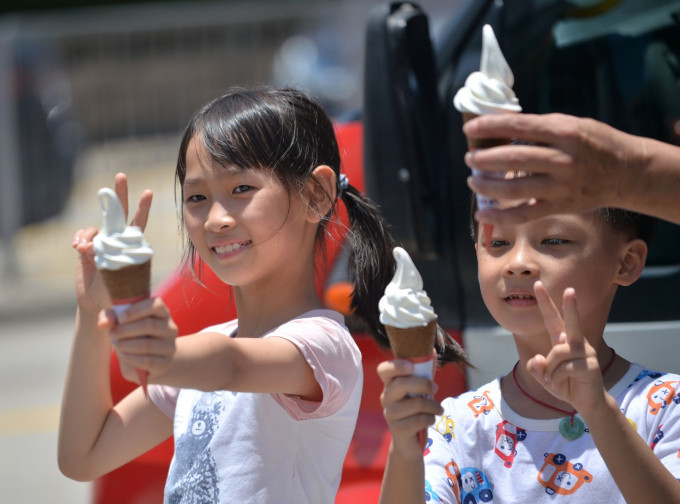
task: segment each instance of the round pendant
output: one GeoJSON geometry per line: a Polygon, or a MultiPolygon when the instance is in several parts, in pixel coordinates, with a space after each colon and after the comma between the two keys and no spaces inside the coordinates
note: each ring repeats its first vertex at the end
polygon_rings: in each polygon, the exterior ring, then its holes
{"type": "Polygon", "coordinates": [[[578,438],[582,436],[584,432],[585,428],[584,422],[579,418],[575,416],[573,418],[570,416],[562,419],[559,425],[559,432],[565,439],[569,440],[573,440],[578,438]]]}

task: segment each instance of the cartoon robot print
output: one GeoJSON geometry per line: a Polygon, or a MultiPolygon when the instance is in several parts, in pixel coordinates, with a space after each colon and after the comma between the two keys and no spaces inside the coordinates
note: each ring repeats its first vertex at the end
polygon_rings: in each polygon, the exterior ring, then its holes
{"type": "Polygon", "coordinates": [[[517,452],[517,447],[518,443],[526,438],[527,434],[525,430],[516,426],[505,420],[496,425],[496,441],[494,451],[504,462],[504,466],[508,468],[512,467],[513,462],[517,452]]]}
{"type": "Polygon", "coordinates": [[[650,407],[650,414],[655,415],[672,403],[680,404],[680,393],[677,392],[680,387],[680,381],[668,381],[656,380],[647,395],[648,403],[650,407]]]}
{"type": "Polygon", "coordinates": [[[583,468],[583,465],[579,463],[573,464],[567,460],[565,455],[561,454],[545,453],[545,461],[537,477],[540,484],[545,488],[545,492],[550,495],[558,494],[561,495],[569,495],[575,493],[583,484],[592,482],[593,476],[583,468]]]}
{"type": "Polygon", "coordinates": [[[224,406],[217,396],[222,392],[203,394],[201,400],[197,402],[194,408],[186,430],[179,438],[176,443],[175,455],[168,476],[168,481],[173,483],[171,488],[167,489],[166,501],[170,504],[206,504],[219,502],[219,489],[217,483],[216,465],[209,444],[219,424],[219,418],[224,406]]]}
{"type": "Polygon", "coordinates": [[[458,478],[461,492],[461,500],[462,504],[472,504],[493,502],[493,484],[488,478],[480,469],[473,467],[465,467],[460,470],[458,478]]]}
{"type": "Polygon", "coordinates": [[[485,391],[480,395],[475,395],[472,400],[468,404],[469,408],[473,411],[475,419],[481,414],[488,415],[494,408],[494,404],[490,396],[489,391],[485,391]]]}

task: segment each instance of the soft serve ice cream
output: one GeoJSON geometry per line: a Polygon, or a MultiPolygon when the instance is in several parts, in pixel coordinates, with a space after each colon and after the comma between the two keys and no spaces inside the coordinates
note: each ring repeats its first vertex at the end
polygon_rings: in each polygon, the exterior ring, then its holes
{"type": "Polygon", "coordinates": [[[127,226],[125,213],[123,207],[114,191],[108,188],[101,188],[98,193],[98,197],[103,213],[103,222],[98,234],[94,238],[93,243],[95,254],[95,265],[100,270],[119,270],[126,267],[143,264],[149,262],[154,252],[145,240],[141,228],[137,226],[127,226]]]}
{"type": "Polygon", "coordinates": [[[396,268],[393,278],[386,288],[385,293],[379,302],[380,322],[384,325],[403,329],[426,326],[433,321],[438,319],[431,305],[431,301],[424,290],[422,278],[407,252],[401,246],[393,249],[393,255],[396,261],[396,268]]]}
{"type": "Polygon", "coordinates": [[[480,70],[470,74],[466,80],[464,86],[456,93],[453,102],[457,110],[463,114],[480,115],[507,112],[521,112],[521,106],[512,88],[514,84],[514,76],[501,50],[491,26],[487,24],[483,28],[483,40],[480,70]]]}
{"type": "MultiPolygon", "coordinates": [[[[154,251],[145,240],[140,226],[127,226],[125,212],[115,192],[108,188],[103,188],[97,193],[103,213],[103,222],[98,234],[92,239],[95,253],[95,265],[102,275],[113,304],[117,316],[133,303],[149,297],[150,293],[151,259],[154,251]]],[[[148,373],[137,369],[139,379],[145,393],[147,392],[148,373]]]]}

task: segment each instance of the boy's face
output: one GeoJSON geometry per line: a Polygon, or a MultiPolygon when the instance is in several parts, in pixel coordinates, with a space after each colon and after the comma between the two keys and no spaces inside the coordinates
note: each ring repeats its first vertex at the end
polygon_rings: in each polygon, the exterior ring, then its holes
{"type": "Polygon", "coordinates": [[[573,215],[555,215],[522,224],[494,226],[489,249],[485,246],[486,238],[479,232],[476,246],[480,287],[485,304],[498,323],[518,337],[532,337],[547,333],[544,322],[534,296],[533,284],[538,280],[542,281],[557,306],[561,309],[562,294],[568,286],[575,289],[584,335],[601,335],[616,289],[627,240],[600,220],[596,212],[573,215]]]}

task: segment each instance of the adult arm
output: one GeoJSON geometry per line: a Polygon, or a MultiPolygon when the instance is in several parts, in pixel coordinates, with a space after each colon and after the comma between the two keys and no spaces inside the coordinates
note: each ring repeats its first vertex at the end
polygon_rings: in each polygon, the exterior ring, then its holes
{"type": "Polygon", "coordinates": [[[509,145],[474,151],[466,155],[466,164],[486,173],[514,171],[528,172],[532,177],[505,179],[494,179],[482,176],[469,177],[468,183],[473,191],[495,198],[528,201],[518,207],[501,210],[485,210],[478,213],[478,220],[495,224],[506,222],[522,222],[555,213],[567,213],[587,211],[602,207],[619,207],[650,215],[680,224],[680,201],[677,196],[680,190],[680,147],[625,133],[595,120],[559,114],[536,115],[526,114],[500,114],[482,116],[464,125],[465,134],[475,138],[506,138],[531,142],[536,145],[509,145]]]}

